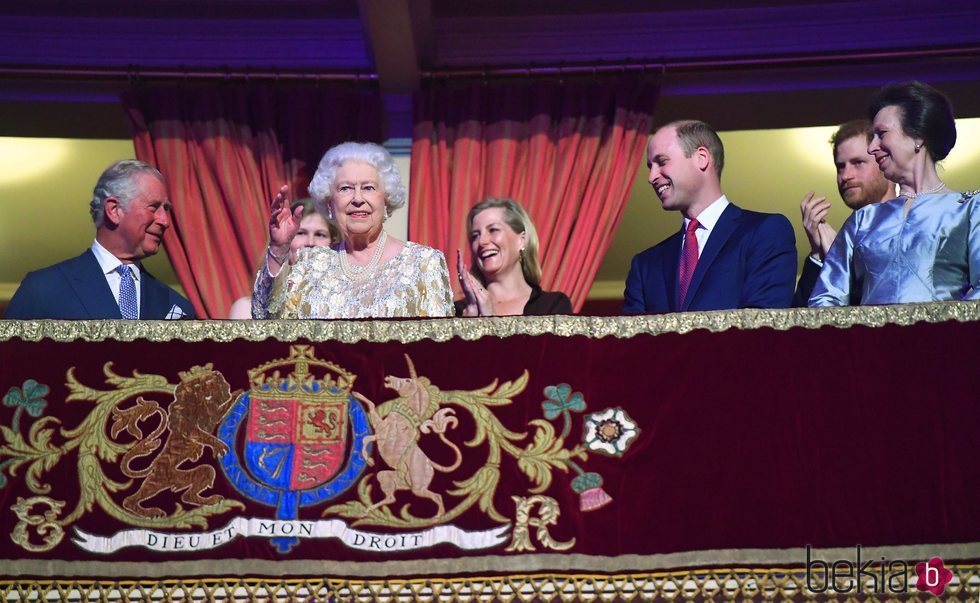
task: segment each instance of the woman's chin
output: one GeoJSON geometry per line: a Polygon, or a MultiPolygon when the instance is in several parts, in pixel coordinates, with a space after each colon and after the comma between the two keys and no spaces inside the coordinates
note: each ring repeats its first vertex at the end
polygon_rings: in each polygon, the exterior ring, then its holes
{"type": "Polygon", "coordinates": [[[342,232],[347,236],[379,235],[382,229],[380,224],[376,224],[366,221],[357,221],[355,222],[348,222],[342,232]]]}
{"type": "Polygon", "coordinates": [[[492,261],[485,265],[478,265],[477,267],[484,276],[485,280],[490,281],[497,280],[499,276],[507,271],[510,267],[505,267],[496,261],[492,261]]]}

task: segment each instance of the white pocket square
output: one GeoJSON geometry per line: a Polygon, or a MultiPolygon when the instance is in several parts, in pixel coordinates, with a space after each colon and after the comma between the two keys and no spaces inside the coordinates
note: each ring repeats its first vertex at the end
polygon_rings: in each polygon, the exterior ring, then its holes
{"type": "Polygon", "coordinates": [[[186,314],[178,304],[174,304],[164,318],[167,320],[178,320],[184,318],[186,314]]]}

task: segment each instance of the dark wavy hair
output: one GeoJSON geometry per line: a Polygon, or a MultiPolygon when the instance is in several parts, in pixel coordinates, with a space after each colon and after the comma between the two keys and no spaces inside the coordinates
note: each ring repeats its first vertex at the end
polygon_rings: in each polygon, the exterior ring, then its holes
{"type": "Polygon", "coordinates": [[[933,161],[939,161],[945,158],[953,147],[956,140],[956,130],[952,104],[949,98],[933,87],[917,81],[885,85],[873,96],[867,114],[872,121],[881,109],[888,106],[895,106],[899,109],[901,124],[905,135],[922,139],[925,147],[933,161]]]}

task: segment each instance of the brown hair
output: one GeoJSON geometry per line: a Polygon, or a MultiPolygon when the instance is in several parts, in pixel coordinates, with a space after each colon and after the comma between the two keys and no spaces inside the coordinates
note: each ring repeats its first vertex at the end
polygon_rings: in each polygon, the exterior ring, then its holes
{"type": "Polygon", "coordinates": [[[302,207],[303,209],[301,216],[301,220],[311,215],[316,214],[323,218],[328,227],[330,242],[333,243],[340,240],[340,235],[339,230],[333,222],[327,218],[312,198],[304,198],[294,201],[290,206],[291,211],[295,212],[297,207],[302,207]]]}
{"type": "Polygon", "coordinates": [[[832,136],[829,141],[831,145],[835,161],[836,161],[836,153],[839,145],[845,141],[855,137],[862,137],[867,141],[870,137],[872,126],[870,120],[861,118],[849,121],[841,125],[838,129],[832,136]]]}
{"type": "Polygon", "coordinates": [[[716,175],[720,179],[724,164],[724,150],[722,142],[716,131],[708,123],[698,120],[683,120],[670,123],[667,127],[674,127],[676,132],[679,143],[684,152],[686,157],[690,157],[698,147],[705,147],[713,157],[716,175]]]}

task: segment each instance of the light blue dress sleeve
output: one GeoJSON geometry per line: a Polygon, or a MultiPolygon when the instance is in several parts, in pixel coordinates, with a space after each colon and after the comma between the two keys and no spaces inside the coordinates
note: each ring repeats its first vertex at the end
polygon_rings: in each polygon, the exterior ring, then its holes
{"type": "Polygon", "coordinates": [[[852,265],[857,226],[856,213],[848,217],[841,230],[836,237],[828,253],[808,303],[808,307],[849,306],[852,296],[852,292],[859,292],[860,288],[856,284],[852,265]]]}

